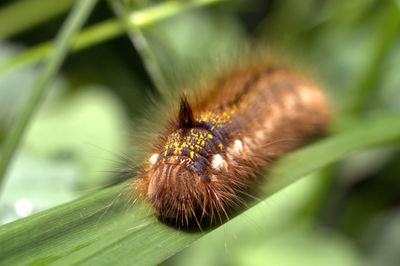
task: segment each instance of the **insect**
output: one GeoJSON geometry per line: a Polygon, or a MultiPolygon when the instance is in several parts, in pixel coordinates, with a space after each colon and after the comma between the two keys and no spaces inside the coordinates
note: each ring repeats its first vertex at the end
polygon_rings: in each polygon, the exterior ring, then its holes
{"type": "Polygon", "coordinates": [[[289,151],[310,141],[315,137],[326,133],[330,118],[330,109],[325,96],[315,84],[288,68],[272,64],[241,67],[231,71],[220,78],[201,96],[189,98],[185,95],[181,97],[179,111],[155,142],[147,161],[140,173],[139,178],[133,182],[133,188],[155,208],[163,221],[169,221],[180,227],[187,227],[195,224],[201,228],[202,224],[220,222],[229,217],[229,209],[234,206],[243,202],[243,198],[257,177],[257,173],[264,167],[268,166],[273,159],[280,157],[289,151]]]}

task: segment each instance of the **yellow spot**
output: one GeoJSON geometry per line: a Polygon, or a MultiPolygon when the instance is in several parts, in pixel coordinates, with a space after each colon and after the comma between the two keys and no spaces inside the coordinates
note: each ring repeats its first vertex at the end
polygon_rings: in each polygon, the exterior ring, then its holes
{"type": "Polygon", "coordinates": [[[213,139],[213,136],[210,134],[208,134],[208,138],[213,139]]]}
{"type": "Polygon", "coordinates": [[[223,148],[223,144],[221,143],[220,142],[219,147],[221,150],[221,152],[223,148]]]}
{"type": "Polygon", "coordinates": [[[168,150],[166,150],[164,154],[164,156],[168,156],[167,155],[168,150]]]}
{"type": "Polygon", "coordinates": [[[194,152],[192,150],[190,153],[190,158],[192,158],[193,160],[194,156],[194,152]]]}

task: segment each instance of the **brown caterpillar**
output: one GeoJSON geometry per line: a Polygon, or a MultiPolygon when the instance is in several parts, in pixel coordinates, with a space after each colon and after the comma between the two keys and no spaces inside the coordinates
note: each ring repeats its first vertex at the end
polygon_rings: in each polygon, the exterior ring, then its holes
{"type": "Polygon", "coordinates": [[[244,67],[234,70],[220,79],[202,96],[194,100],[188,100],[185,96],[181,98],[179,113],[158,139],[148,160],[133,185],[142,197],[146,198],[157,211],[162,220],[172,222],[179,227],[186,227],[196,225],[200,227],[205,222],[212,224],[228,217],[228,209],[242,202],[244,196],[255,180],[258,171],[269,164],[274,159],[322,134],[326,133],[330,118],[330,110],[325,97],[315,84],[291,70],[274,65],[244,67]]]}

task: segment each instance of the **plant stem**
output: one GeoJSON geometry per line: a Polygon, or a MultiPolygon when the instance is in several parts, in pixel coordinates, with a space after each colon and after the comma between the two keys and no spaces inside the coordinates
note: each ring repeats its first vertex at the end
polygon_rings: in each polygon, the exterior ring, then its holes
{"type": "MultiPolygon", "coordinates": [[[[125,25],[117,19],[111,19],[98,24],[83,31],[76,37],[72,44],[71,51],[73,52],[81,50],[120,36],[126,32],[126,27],[129,29],[139,29],[156,22],[178,14],[193,8],[204,6],[214,3],[220,2],[225,0],[196,0],[188,3],[181,1],[173,1],[162,3],[162,4],[139,11],[132,12],[127,20],[127,25],[125,25]]],[[[27,51],[9,59],[0,64],[0,74],[3,74],[8,71],[15,70],[37,63],[43,60],[54,43],[50,41],[32,48],[27,51]]]]}
{"type": "Polygon", "coordinates": [[[400,11],[398,6],[394,1],[390,1],[387,6],[383,11],[381,16],[381,20],[378,27],[375,39],[376,42],[375,49],[371,54],[369,62],[365,67],[360,79],[353,85],[354,89],[349,90],[349,95],[343,106],[343,114],[351,116],[358,116],[365,104],[371,96],[373,94],[376,83],[379,77],[381,67],[387,54],[389,53],[391,44],[396,40],[400,29],[400,11]]]}
{"type": "MultiPolygon", "coordinates": [[[[81,32],[74,40],[71,47],[71,52],[78,51],[97,44],[110,39],[120,36],[124,33],[124,27],[118,20],[114,19],[110,19],[87,29],[87,30],[81,32]]],[[[0,64],[0,74],[4,74],[6,72],[19,69],[40,62],[44,59],[46,55],[53,45],[53,41],[49,41],[41,44],[17,55],[0,64]]]]}
{"type": "Polygon", "coordinates": [[[35,113],[49,88],[49,83],[53,80],[60,68],[70,48],[73,39],[81,28],[97,2],[97,0],[79,0],[74,7],[60,31],[55,42],[54,49],[50,50],[48,54],[46,53],[48,59],[40,75],[34,84],[32,93],[19,116],[17,118],[13,126],[6,137],[2,151],[2,156],[0,159],[0,187],[14,154],[20,143],[29,122],[35,113]]]}

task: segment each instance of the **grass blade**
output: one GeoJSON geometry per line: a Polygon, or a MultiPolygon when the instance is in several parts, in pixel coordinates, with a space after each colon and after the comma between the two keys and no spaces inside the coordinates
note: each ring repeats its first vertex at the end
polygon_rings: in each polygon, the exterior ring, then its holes
{"type": "MultiPolygon", "coordinates": [[[[112,207],[107,208],[123,187],[118,186],[97,192],[78,200],[37,214],[0,227],[0,241],[2,245],[0,252],[0,264],[45,264],[53,262],[60,264],[73,264],[78,263],[94,265],[108,265],[112,264],[125,265],[146,265],[159,263],[183,249],[208,232],[196,233],[189,233],[177,230],[160,223],[148,210],[145,203],[140,203],[133,206],[128,210],[123,196],[119,200],[115,201],[112,207]]],[[[319,142],[292,153],[275,163],[263,188],[266,197],[294,182],[312,171],[344,158],[360,150],[400,141],[400,114],[393,115],[383,114],[357,124],[319,142]]],[[[263,204],[263,208],[268,208],[269,204],[263,204]]],[[[239,219],[245,212],[233,219],[239,219]]]]}
{"type": "Polygon", "coordinates": [[[98,0],[79,0],[63,26],[58,36],[53,50],[49,54],[48,60],[41,73],[34,85],[31,95],[17,119],[14,125],[8,133],[2,151],[2,156],[0,159],[0,188],[10,162],[21,140],[30,120],[42,101],[48,88],[49,83],[52,81],[60,68],[63,61],[70,47],[74,37],[83,25],[97,1],[98,0]]]}
{"type": "Polygon", "coordinates": [[[396,41],[400,30],[400,10],[394,1],[388,1],[387,6],[382,12],[379,26],[375,35],[375,49],[370,56],[369,62],[364,68],[360,79],[356,80],[356,84],[353,85],[354,89],[349,89],[349,95],[345,99],[342,112],[346,115],[357,116],[361,111],[368,99],[373,95],[375,86],[380,74],[380,69],[386,57],[390,50],[391,45],[396,41]]]}
{"type": "MultiPolygon", "coordinates": [[[[133,28],[138,29],[167,18],[186,11],[190,9],[207,5],[222,0],[198,0],[185,3],[182,1],[174,1],[166,2],[156,6],[139,11],[132,12],[130,15],[126,26],[118,20],[120,19],[112,19],[102,22],[83,31],[76,37],[72,44],[71,51],[74,52],[81,50],[120,36],[125,33],[127,28],[133,28]]],[[[50,41],[29,49],[29,50],[0,63],[0,74],[15,70],[40,62],[45,59],[46,55],[53,45],[53,41],[50,41]]]]}

